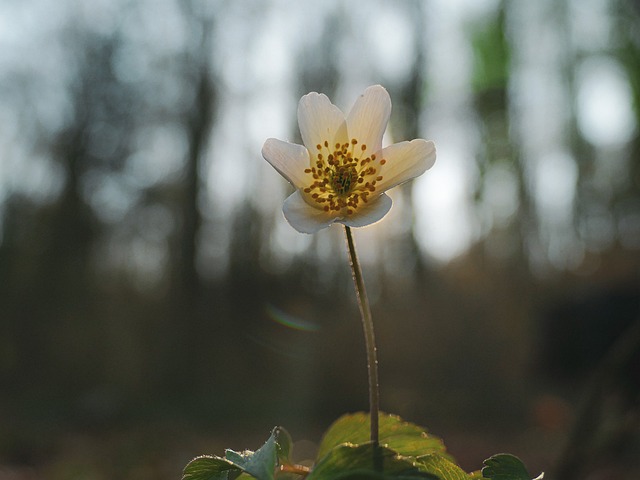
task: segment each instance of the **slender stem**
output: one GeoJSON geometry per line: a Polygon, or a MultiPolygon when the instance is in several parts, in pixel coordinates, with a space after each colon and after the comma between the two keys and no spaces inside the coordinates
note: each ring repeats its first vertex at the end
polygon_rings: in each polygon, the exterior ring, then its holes
{"type": "Polygon", "coordinates": [[[356,253],[355,246],[350,227],[345,225],[345,231],[348,247],[350,264],[363,325],[367,355],[369,386],[370,420],[371,429],[370,440],[376,448],[379,444],[378,425],[379,401],[378,366],[375,339],[374,328],[368,298],[367,296],[360,264],[356,253]]]}

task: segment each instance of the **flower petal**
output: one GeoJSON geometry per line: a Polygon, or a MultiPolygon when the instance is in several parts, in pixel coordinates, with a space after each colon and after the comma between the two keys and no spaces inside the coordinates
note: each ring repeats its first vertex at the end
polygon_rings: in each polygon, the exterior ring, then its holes
{"type": "Polygon", "coordinates": [[[338,222],[351,227],[360,227],[372,224],[382,219],[389,211],[392,205],[392,201],[390,197],[383,193],[376,198],[369,200],[366,206],[360,207],[358,209],[355,213],[343,218],[339,219],[338,222]]]}
{"type": "Polygon", "coordinates": [[[343,143],[347,141],[346,119],[343,113],[339,108],[332,104],[326,95],[313,92],[301,97],[298,107],[298,122],[303,142],[313,156],[316,152],[316,146],[327,141],[332,145],[336,142],[343,143]]]}
{"type": "Polygon", "coordinates": [[[391,109],[391,101],[388,93],[381,85],[375,85],[367,88],[354,104],[347,118],[347,128],[350,139],[356,138],[361,145],[364,144],[367,146],[367,154],[370,155],[379,151],[382,146],[382,138],[390,117],[391,109]]]}
{"type": "Polygon", "coordinates": [[[383,178],[376,186],[381,191],[385,191],[420,175],[434,164],[436,157],[436,152],[435,145],[432,141],[428,141],[421,139],[397,143],[384,148],[381,153],[381,159],[386,160],[385,164],[380,169],[380,173],[383,178]]]}
{"type": "Polygon", "coordinates": [[[306,148],[300,145],[290,143],[272,138],[266,140],[262,149],[262,155],[280,174],[297,188],[302,188],[307,186],[311,183],[310,174],[305,173],[304,170],[309,168],[310,164],[309,154],[306,148]]]}
{"type": "Polygon", "coordinates": [[[302,233],[315,233],[320,230],[329,226],[336,221],[335,215],[330,214],[321,209],[315,208],[308,204],[304,199],[300,191],[297,190],[285,200],[283,207],[284,216],[294,229],[302,233]]]}

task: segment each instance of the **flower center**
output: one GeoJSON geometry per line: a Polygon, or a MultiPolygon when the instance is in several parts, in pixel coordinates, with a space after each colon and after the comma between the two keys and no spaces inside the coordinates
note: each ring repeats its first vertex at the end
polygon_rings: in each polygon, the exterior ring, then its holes
{"type": "MultiPolygon", "coordinates": [[[[326,211],[342,212],[346,214],[352,214],[362,204],[368,202],[368,197],[376,191],[376,183],[381,181],[383,177],[379,175],[375,166],[376,154],[367,154],[367,146],[363,144],[358,145],[358,141],[354,138],[350,142],[342,144],[337,143],[331,147],[327,141],[316,146],[317,152],[314,164],[304,172],[312,175],[314,181],[303,190],[326,211]]],[[[385,160],[381,158],[378,165],[384,165],[385,160]]]]}

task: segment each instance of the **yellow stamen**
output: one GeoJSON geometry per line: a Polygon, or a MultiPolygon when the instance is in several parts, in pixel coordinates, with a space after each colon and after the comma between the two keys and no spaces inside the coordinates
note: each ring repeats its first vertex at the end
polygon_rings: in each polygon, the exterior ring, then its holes
{"type": "MultiPolygon", "coordinates": [[[[320,144],[316,145],[318,152],[311,168],[305,169],[305,173],[311,174],[313,182],[302,191],[310,198],[319,204],[324,211],[340,213],[347,215],[355,213],[361,204],[367,203],[368,197],[376,191],[376,183],[381,181],[383,177],[377,174],[375,155],[366,156],[364,152],[368,149],[365,144],[361,144],[359,150],[354,147],[359,143],[357,139],[353,138],[344,144],[335,143],[335,148],[331,149],[327,140],[320,144]]],[[[385,159],[379,161],[377,165],[384,165],[385,159]]]]}

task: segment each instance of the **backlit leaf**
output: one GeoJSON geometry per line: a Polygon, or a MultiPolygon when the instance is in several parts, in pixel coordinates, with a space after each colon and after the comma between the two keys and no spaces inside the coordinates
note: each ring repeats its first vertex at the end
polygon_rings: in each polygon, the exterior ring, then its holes
{"type": "Polygon", "coordinates": [[[442,480],[469,480],[473,478],[457,465],[441,455],[435,454],[430,454],[416,458],[416,463],[421,470],[435,475],[442,480]]]}
{"type": "Polygon", "coordinates": [[[416,469],[410,460],[404,459],[388,448],[380,447],[375,452],[372,444],[357,445],[343,444],[336,447],[326,454],[306,478],[306,480],[363,479],[384,479],[407,480],[422,479],[439,480],[434,476],[416,469]]]}
{"type": "MultiPolygon", "coordinates": [[[[396,416],[380,413],[379,418],[379,442],[381,446],[388,447],[401,455],[415,457],[431,453],[445,454],[445,448],[442,440],[437,437],[427,434],[424,428],[404,421],[396,416]]],[[[344,443],[349,443],[357,445],[368,443],[370,439],[370,419],[367,413],[359,412],[359,413],[344,415],[331,425],[325,434],[320,445],[317,458],[321,459],[333,448],[344,443]]]]}

